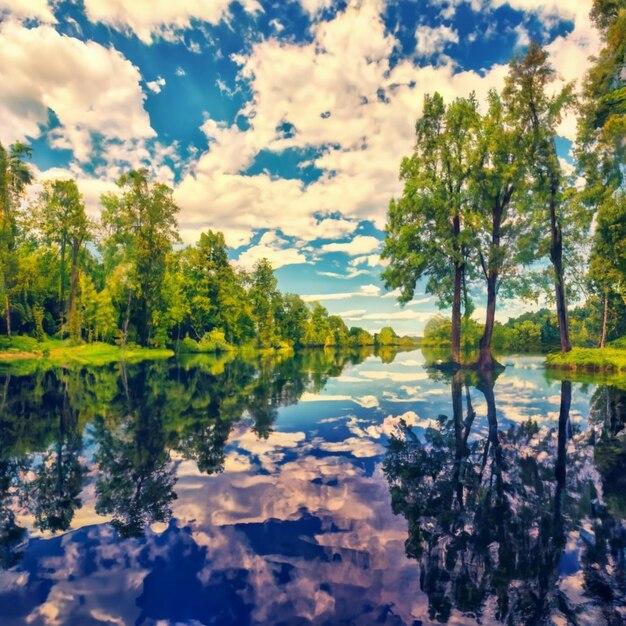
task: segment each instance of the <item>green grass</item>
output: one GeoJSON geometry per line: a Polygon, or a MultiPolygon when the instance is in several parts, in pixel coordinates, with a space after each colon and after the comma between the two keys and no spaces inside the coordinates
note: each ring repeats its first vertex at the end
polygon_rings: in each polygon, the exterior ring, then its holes
{"type": "Polygon", "coordinates": [[[549,368],[576,371],[580,370],[587,371],[610,372],[617,372],[626,371],[626,349],[612,347],[602,348],[573,348],[569,353],[552,353],[547,356],[546,365],[549,368]]]}
{"type": "Polygon", "coordinates": [[[31,337],[23,336],[14,336],[10,343],[6,337],[0,338],[0,362],[4,367],[19,363],[28,370],[36,362],[53,366],[58,366],[74,364],[95,365],[104,365],[118,361],[135,362],[151,359],[162,359],[172,357],[174,352],[168,349],[145,348],[133,346],[122,349],[118,346],[97,342],[87,344],[73,345],[67,340],[48,338],[41,342],[31,337]]]}

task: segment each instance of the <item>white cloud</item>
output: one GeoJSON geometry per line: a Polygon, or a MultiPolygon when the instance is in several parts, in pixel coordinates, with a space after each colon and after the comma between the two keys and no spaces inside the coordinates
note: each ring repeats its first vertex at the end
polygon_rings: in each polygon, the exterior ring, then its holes
{"type": "Polygon", "coordinates": [[[361,315],[348,317],[345,319],[349,319],[352,321],[375,321],[386,322],[394,320],[409,320],[421,322],[424,322],[431,318],[434,314],[431,312],[423,312],[405,309],[400,311],[366,313],[361,315]]]}
{"type": "Polygon", "coordinates": [[[447,45],[451,43],[459,43],[458,33],[448,26],[430,27],[426,25],[421,25],[417,27],[415,35],[416,39],[416,54],[420,57],[429,58],[442,53],[447,45]]]}
{"type": "Polygon", "coordinates": [[[337,243],[325,244],[320,248],[324,252],[344,252],[349,255],[352,256],[367,254],[380,248],[381,242],[377,237],[358,235],[350,241],[345,243],[337,243]]]}
{"type": "MultiPolygon", "coordinates": [[[[149,44],[156,38],[163,37],[170,40],[176,37],[179,31],[189,28],[193,19],[215,24],[228,17],[231,0],[178,0],[174,2],[166,0],[85,0],[85,8],[87,16],[92,22],[100,22],[117,29],[134,32],[144,43],[149,44]]],[[[253,14],[264,11],[257,0],[238,0],[246,12],[253,14]]]]}
{"type": "Polygon", "coordinates": [[[369,284],[367,285],[362,285],[358,291],[354,292],[341,292],[335,293],[315,294],[301,295],[302,299],[306,302],[310,302],[332,300],[339,300],[350,299],[356,297],[376,297],[380,295],[380,287],[373,284],[369,284]]]}
{"type": "Polygon", "coordinates": [[[251,270],[259,259],[266,258],[271,264],[274,270],[287,265],[300,264],[309,262],[308,258],[297,248],[287,246],[288,242],[284,239],[278,236],[275,231],[269,231],[264,233],[257,244],[250,247],[240,254],[236,262],[240,266],[247,270],[251,270]]]}
{"type": "Polygon", "coordinates": [[[115,50],[91,41],[87,42],[61,35],[48,25],[29,29],[12,22],[6,22],[0,26],[0,83],[4,92],[0,101],[0,134],[5,142],[40,136],[40,125],[46,126],[48,119],[48,110],[52,108],[62,125],[52,133],[52,143],[58,147],[72,149],[77,159],[86,161],[92,149],[91,132],[98,132],[110,139],[126,140],[151,137],[155,135],[143,106],[144,96],[140,85],[141,77],[137,68],[115,50]]]}
{"type": "Polygon", "coordinates": [[[159,76],[156,80],[147,82],[146,85],[150,91],[157,94],[161,92],[162,88],[166,84],[166,80],[163,77],[159,76]]]}
{"type": "Polygon", "coordinates": [[[56,21],[49,4],[46,0],[0,0],[0,16],[7,15],[19,19],[35,19],[45,23],[55,23],[56,21]]]}
{"type": "Polygon", "coordinates": [[[357,277],[361,275],[368,275],[371,273],[367,270],[350,269],[346,274],[328,271],[318,271],[317,273],[318,275],[343,280],[349,280],[357,277]]]}
{"type": "Polygon", "coordinates": [[[397,42],[393,33],[387,31],[380,13],[385,9],[382,0],[352,1],[332,19],[311,25],[312,42],[297,44],[269,38],[254,45],[250,53],[233,57],[241,66],[240,78],[248,81],[253,98],[239,113],[251,123],[245,132],[237,125],[228,126],[209,120],[202,126],[211,146],[176,190],[185,221],[199,226],[209,222],[226,233],[228,240],[240,243],[252,229],[270,228],[279,223],[285,235],[311,240],[317,236],[318,215],[340,212],[345,220],[369,219],[382,228],[389,200],[401,191],[398,173],[400,159],[411,151],[414,139],[414,125],[425,93],[437,88],[446,100],[475,90],[479,99],[484,98],[489,88],[501,85],[507,66],[496,66],[482,75],[474,71],[458,72],[450,62],[438,67],[416,65],[408,58],[391,67],[389,58],[397,42]],[[326,173],[305,187],[300,181],[273,178],[265,174],[250,176],[243,175],[261,149],[279,153],[288,148],[319,149],[313,165],[326,173]],[[297,130],[289,137],[275,129],[287,121],[297,130]],[[381,89],[386,94],[384,103],[377,97],[381,89]]]}
{"type": "Polygon", "coordinates": [[[379,254],[370,254],[368,255],[360,256],[353,259],[348,263],[353,267],[364,265],[370,267],[384,266],[388,265],[388,260],[382,260],[379,254]]]}
{"type": "Polygon", "coordinates": [[[321,239],[337,239],[342,238],[354,232],[357,224],[353,220],[349,220],[340,218],[326,218],[319,221],[315,226],[315,237],[321,239]]]}
{"type": "Polygon", "coordinates": [[[300,0],[300,3],[305,12],[306,12],[312,17],[318,14],[321,10],[330,8],[332,6],[333,0],[300,0]]]}

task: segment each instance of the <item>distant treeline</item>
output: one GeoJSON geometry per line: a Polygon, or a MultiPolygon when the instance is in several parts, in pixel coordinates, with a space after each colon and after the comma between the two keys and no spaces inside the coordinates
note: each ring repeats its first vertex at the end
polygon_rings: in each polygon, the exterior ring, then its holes
{"type": "Polygon", "coordinates": [[[331,315],[318,303],[307,304],[299,295],[280,293],[271,265],[265,258],[258,261],[250,273],[231,264],[223,234],[209,230],[201,234],[197,245],[185,247],[176,246],[180,241],[176,216],[178,212],[170,186],[150,180],[146,170],[131,171],[118,178],[119,192],[101,195],[102,209],[98,224],[88,218],[82,197],[74,180],[44,180],[42,191],[26,210],[23,205],[26,188],[34,181],[27,160],[31,150],[23,144],[14,144],[7,150],[0,145],[0,307],[3,311],[2,332],[32,335],[42,341],[48,336],[70,338],[74,343],[100,341],[123,345],[162,346],[178,343],[186,352],[212,352],[244,346],[266,349],[320,346],[400,345],[413,341],[400,338],[389,326],[374,335],[359,327],[349,328],[339,316],[331,315]]]}
{"type": "MultiPolygon", "coordinates": [[[[500,352],[536,352],[560,349],[560,341],[557,316],[553,311],[544,308],[535,312],[527,312],[504,323],[495,322],[493,334],[493,348],[500,352]]],[[[603,323],[602,303],[592,301],[583,306],[572,309],[569,313],[569,326],[571,342],[577,347],[597,347],[602,335],[603,323]]],[[[451,345],[452,328],[450,319],[437,314],[425,324],[422,345],[428,347],[447,347],[451,345]]],[[[479,347],[480,339],[484,331],[484,326],[472,318],[462,320],[463,349],[472,350],[479,347]]],[[[626,334],[626,304],[617,300],[614,305],[617,314],[610,318],[607,340],[614,341],[626,334]]]]}

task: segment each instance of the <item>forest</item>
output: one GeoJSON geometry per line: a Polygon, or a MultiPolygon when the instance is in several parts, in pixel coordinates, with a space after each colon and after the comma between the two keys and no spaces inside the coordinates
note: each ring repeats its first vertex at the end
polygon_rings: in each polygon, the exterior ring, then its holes
{"type": "Polygon", "coordinates": [[[260,349],[287,349],[292,347],[394,345],[412,343],[409,338],[400,338],[389,326],[374,335],[359,327],[348,328],[344,321],[318,303],[306,304],[299,295],[280,293],[270,262],[260,259],[251,274],[235,266],[229,259],[225,241],[221,232],[203,231],[196,245],[182,247],[176,218],[178,211],[170,186],[150,180],[147,170],[129,171],[117,180],[119,192],[103,194],[100,222],[89,220],[83,199],[75,180],[46,180],[35,201],[24,203],[25,188],[34,181],[27,159],[32,154],[25,144],[13,144],[7,150],[0,145],[0,190],[2,201],[0,232],[1,301],[4,309],[3,328],[9,342],[14,334],[29,335],[43,343],[49,337],[68,339],[72,344],[99,342],[156,347],[177,344],[181,352],[218,352],[244,346],[260,349]]]}
{"type": "Polygon", "coordinates": [[[418,281],[426,281],[426,291],[436,297],[440,306],[453,309],[449,326],[437,317],[426,330],[427,339],[446,334],[455,364],[464,363],[463,348],[478,347],[477,367],[491,370],[496,364],[492,347],[518,347],[521,338],[526,348],[557,345],[563,354],[571,351],[574,337],[582,347],[591,343],[601,348],[623,335],[626,306],[626,190],[625,186],[626,138],[626,13],[623,2],[596,0],[590,16],[603,36],[603,48],[584,79],[580,93],[574,84],[558,85],[545,49],[535,42],[511,61],[503,89],[490,91],[485,111],[472,93],[448,103],[437,93],[425,95],[421,117],[417,120],[414,152],[402,160],[399,176],[405,185],[401,196],[390,202],[383,256],[390,262],[383,274],[387,287],[399,289],[401,302],[411,301],[418,281]],[[549,328],[541,321],[538,332],[531,319],[524,320],[527,333],[515,337],[511,327],[495,325],[498,300],[514,296],[527,301],[551,303],[555,312],[549,328]],[[558,130],[566,117],[577,117],[577,137],[566,158],[558,130]],[[477,295],[486,301],[485,316],[476,341],[477,325],[472,319],[477,295]],[[568,312],[570,302],[580,305],[576,316],[568,312]],[[591,320],[583,331],[580,318],[591,320]]]}

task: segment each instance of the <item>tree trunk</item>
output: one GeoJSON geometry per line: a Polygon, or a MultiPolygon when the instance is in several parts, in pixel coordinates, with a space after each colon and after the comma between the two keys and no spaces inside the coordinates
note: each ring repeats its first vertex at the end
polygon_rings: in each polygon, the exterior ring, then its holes
{"type": "Polygon", "coordinates": [[[77,306],[78,276],[78,260],[80,243],[75,241],[72,245],[71,276],[70,281],[69,308],[69,316],[70,336],[73,341],[77,341],[80,337],[80,324],[77,318],[78,313],[77,306]]]}
{"type": "Polygon", "coordinates": [[[66,310],[65,305],[65,280],[64,282],[65,274],[65,241],[63,238],[61,245],[60,270],[59,300],[60,310],[60,324],[61,338],[65,337],[64,336],[65,321],[66,317],[65,314],[66,310]]]}
{"type": "Polygon", "coordinates": [[[128,330],[130,318],[131,306],[132,295],[132,291],[129,287],[128,291],[128,295],[126,311],[125,318],[122,325],[122,335],[121,348],[125,347],[127,342],[128,336],[128,330]]]}
{"type": "Polygon", "coordinates": [[[495,322],[496,302],[497,295],[496,291],[498,275],[496,271],[489,270],[487,281],[487,301],[485,325],[484,331],[479,344],[480,354],[479,352],[478,368],[482,370],[492,369],[497,363],[492,355],[491,346],[495,322]]]}
{"type": "Polygon", "coordinates": [[[5,313],[6,317],[7,335],[9,339],[10,344],[12,339],[11,324],[11,314],[10,301],[8,293],[6,290],[6,284],[5,286],[5,313]]]}
{"type": "MultiPolygon", "coordinates": [[[[454,284],[452,314],[452,327],[451,331],[452,351],[452,359],[454,364],[461,365],[461,297],[464,269],[464,263],[457,257],[454,261],[454,284]]],[[[460,218],[458,215],[453,218],[453,235],[456,241],[460,233],[460,218]]],[[[458,244],[454,243],[455,254],[459,254],[458,244]]]]}
{"type": "Polygon", "coordinates": [[[482,370],[492,369],[497,364],[491,352],[491,346],[495,321],[496,304],[497,294],[497,285],[499,273],[496,263],[498,262],[501,236],[501,226],[503,207],[499,203],[495,203],[492,212],[492,221],[491,248],[489,253],[488,264],[486,268],[487,290],[487,301],[485,327],[479,346],[480,351],[478,363],[478,368],[482,370]]]}
{"type": "Polygon", "coordinates": [[[461,343],[461,290],[463,271],[463,265],[456,261],[454,271],[454,288],[452,312],[452,327],[451,331],[452,351],[452,359],[454,364],[461,365],[461,351],[460,347],[461,343]]]}
{"type": "Polygon", "coordinates": [[[551,242],[550,255],[554,270],[556,305],[561,347],[561,352],[567,352],[571,350],[571,345],[569,336],[568,315],[563,266],[563,245],[561,228],[558,222],[557,211],[557,196],[559,183],[556,174],[552,174],[550,184],[550,200],[549,204],[551,233],[551,242]]]}
{"type": "Polygon", "coordinates": [[[609,292],[606,288],[604,296],[604,304],[603,319],[602,332],[600,342],[600,348],[604,348],[605,346],[607,330],[608,314],[608,308],[609,292]]]}

